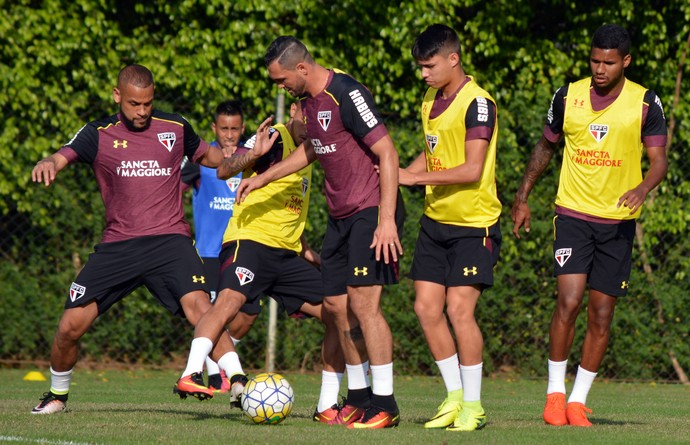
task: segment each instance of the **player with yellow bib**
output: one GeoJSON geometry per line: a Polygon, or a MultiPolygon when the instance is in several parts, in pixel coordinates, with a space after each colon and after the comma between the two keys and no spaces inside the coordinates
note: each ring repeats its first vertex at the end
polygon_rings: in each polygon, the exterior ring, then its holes
{"type": "Polygon", "coordinates": [[[606,350],[616,302],[628,292],[635,224],[647,194],[662,181],[667,171],[666,142],[666,123],[661,102],[655,93],[625,78],[624,71],[631,62],[629,34],[621,26],[603,25],[593,35],[590,56],[591,76],[559,89],[553,97],[542,137],[535,147],[512,209],[513,233],[518,239],[520,226],[530,230],[530,212],[527,202],[528,195],[553,156],[562,137],[565,143],[554,221],[554,273],[557,277],[558,294],[557,305],[551,321],[547,397],[543,418],[548,425],[592,426],[587,416],[586,398],[606,350]],[[575,325],[587,285],[589,290],[587,331],[582,349],[582,356],[573,388],[567,404],[565,382],[568,355],[573,341],[575,325]],[[641,159],[645,150],[650,162],[646,176],[642,176],[641,159]]]}
{"type": "Polygon", "coordinates": [[[424,185],[426,189],[424,207],[410,275],[414,282],[416,296],[415,310],[431,351],[445,383],[447,396],[435,416],[425,423],[425,428],[445,428],[451,431],[474,431],[484,427],[487,419],[480,400],[483,363],[482,359],[483,337],[473,314],[483,290],[493,285],[493,267],[498,260],[501,237],[498,221],[501,209],[496,190],[495,169],[498,125],[495,100],[471,78],[466,75],[461,65],[459,38],[454,30],[444,25],[437,24],[429,27],[415,39],[412,53],[421,69],[422,77],[429,86],[422,103],[421,112],[426,148],[407,168],[399,170],[400,185],[424,185]],[[455,340],[446,321],[446,313],[455,334],[455,340]]]}

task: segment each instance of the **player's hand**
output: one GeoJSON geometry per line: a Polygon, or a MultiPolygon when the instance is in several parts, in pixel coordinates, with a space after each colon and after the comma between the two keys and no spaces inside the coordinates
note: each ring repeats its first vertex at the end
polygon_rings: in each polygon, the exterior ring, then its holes
{"type": "Polygon", "coordinates": [[[516,200],[513,205],[511,211],[511,218],[514,224],[512,232],[517,239],[520,239],[519,229],[524,225],[526,234],[530,232],[531,212],[527,203],[525,202],[521,202],[516,200]]]}
{"type": "Polygon", "coordinates": [[[398,257],[403,255],[403,251],[401,243],[398,237],[396,223],[391,217],[380,221],[374,233],[372,243],[369,247],[375,249],[375,257],[377,261],[380,261],[382,256],[385,264],[398,261],[398,257]]]}
{"type": "Polygon", "coordinates": [[[51,157],[47,157],[38,162],[34,167],[32,171],[32,178],[33,182],[44,182],[45,186],[49,186],[55,179],[57,173],[57,169],[55,160],[51,157]]]}
{"type": "Polygon", "coordinates": [[[244,201],[250,192],[256,189],[264,187],[266,184],[263,175],[259,175],[244,179],[243,178],[238,187],[236,195],[236,199],[235,204],[240,206],[244,201]]]}
{"type": "Polygon", "coordinates": [[[255,143],[251,151],[257,159],[267,153],[272,147],[279,135],[279,131],[274,131],[271,135],[271,124],[274,116],[270,116],[262,122],[257,129],[256,134],[255,143]]]}
{"type": "Polygon", "coordinates": [[[318,268],[320,268],[321,264],[321,258],[319,253],[310,248],[307,248],[302,251],[300,256],[301,256],[307,261],[313,265],[318,268]]]}
{"type": "Polygon", "coordinates": [[[638,187],[628,191],[621,196],[617,204],[617,208],[620,208],[622,206],[626,207],[630,209],[630,215],[634,214],[642,205],[646,198],[646,193],[638,187]]]}
{"type": "Polygon", "coordinates": [[[237,145],[232,146],[226,147],[221,148],[224,158],[229,158],[234,154],[237,149],[237,145]]]}

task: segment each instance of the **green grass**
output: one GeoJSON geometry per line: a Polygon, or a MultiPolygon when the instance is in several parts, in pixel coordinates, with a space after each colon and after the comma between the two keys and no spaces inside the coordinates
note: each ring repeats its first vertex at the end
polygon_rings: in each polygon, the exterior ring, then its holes
{"type": "Polygon", "coordinates": [[[154,444],[358,444],[362,443],[391,444],[443,444],[452,443],[475,444],[678,444],[690,442],[690,388],[679,385],[667,385],[596,382],[587,403],[595,411],[590,417],[594,424],[593,428],[549,427],[540,420],[546,382],[505,378],[485,379],[483,385],[483,403],[489,422],[484,430],[468,433],[453,433],[442,430],[424,430],[423,423],[433,413],[444,396],[443,384],[439,378],[397,376],[395,383],[396,396],[401,410],[401,425],[395,429],[372,431],[357,431],[314,423],[311,419],[320,386],[320,375],[285,374],[295,390],[296,400],[292,414],[281,424],[273,426],[252,425],[238,409],[229,408],[227,396],[219,396],[210,401],[200,402],[194,399],[181,400],[172,394],[172,386],[178,376],[178,371],[135,370],[131,371],[100,371],[76,370],[67,413],[47,416],[30,415],[30,411],[50,383],[23,381],[23,376],[30,370],[0,369],[0,443],[53,444],[154,444]]]}

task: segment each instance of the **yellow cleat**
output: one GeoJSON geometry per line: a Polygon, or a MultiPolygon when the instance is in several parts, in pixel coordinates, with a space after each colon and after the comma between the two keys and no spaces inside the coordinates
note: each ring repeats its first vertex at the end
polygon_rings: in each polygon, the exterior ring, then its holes
{"type": "Polygon", "coordinates": [[[464,402],[459,414],[452,425],[445,429],[448,431],[473,431],[481,429],[486,426],[486,415],[479,401],[473,402],[464,402]]]}
{"type": "Polygon", "coordinates": [[[429,429],[442,428],[446,428],[452,425],[456,419],[462,407],[462,401],[450,400],[447,397],[442,404],[438,408],[437,414],[424,424],[424,428],[429,429]]]}

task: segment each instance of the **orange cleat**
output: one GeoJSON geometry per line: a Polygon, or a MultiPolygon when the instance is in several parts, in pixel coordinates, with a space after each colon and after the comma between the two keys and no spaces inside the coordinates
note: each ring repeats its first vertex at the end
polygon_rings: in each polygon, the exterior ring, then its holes
{"type": "Polygon", "coordinates": [[[583,404],[578,402],[571,402],[567,404],[566,413],[567,420],[569,425],[573,426],[584,427],[591,427],[592,423],[587,419],[587,413],[591,414],[592,410],[588,408],[583,404]]]}
{"type": "Polygon", "coordinates": [[[221,370],[216,379],[212,384],[211,381],[211,376],[209,376],[209,382],[208,386],[214,393],[214,394],[218,393],[225,394],[230,390],[231,386],[230,382],[223,370],[221,370]],[[220,383],[217,382],[220,381],[220,383]]]}
{"type": "Polygon", "coordinates": [[[564,393],[552,393],[547,395],[547,398],[543,413],[543,419],[547,424],[557,426],[563,426],[569,424],[566,415],[566,401],[564,393]]]}
{"type": "Polygon", "coordinates": [[[358,407],[346,403],[341,407],[338,415],[335,421],[330,424],[338,424],[349,425],[360,420],[364,416],[366,409],[358,407]]]}
{"type": "Polygon", "coordinates": [[[340,408],[337,403],[328,408],[321,412],[318,411],[318,407],[315,411],[313,416],[313,420],[321,423],[328,424],[338,424],[337,419],[340,412],[340,408]]]}
{"type": "Polygon", "coordinates": [[[400,419],[399,413],[393,413],[385,411],[377,407],[373,406],[368,408],[361,419],[348,425],[347,428],[352,429],[379,429],[397,427],[399,423],[400,419]]]}
{"type": "Polygon", "coordinates": [[[193,373],[193,374],[180,378],[173,389],[173,393],[178,394],[183,399],[190,395],[202,401],[213,397],[213,391],[203,384],[203,378],[201,373],[193,373]]]}

